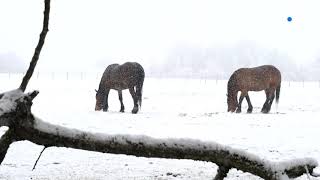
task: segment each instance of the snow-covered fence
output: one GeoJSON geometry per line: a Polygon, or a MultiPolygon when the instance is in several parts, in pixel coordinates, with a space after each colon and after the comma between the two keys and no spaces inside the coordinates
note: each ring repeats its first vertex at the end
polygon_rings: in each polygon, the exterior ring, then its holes
{"type": "MultiPolygon", "coordinates": [[[[47,72],[38,71],[36,74],[35,78],[37,79],[52,80],[71,80],[69,81],[76,80],[98,80],[102,77],[102,72],[91,71],[91,72],[80,71],[76,72],[76,71],[47,72]]],[[[285,86],[290,87],[304,87],[313,83],[315,87],[320,87],[320,80],[316,81],[294,80],[283,80],[282,84],[285,86]]],[[[0,78],[3,79],[21,79],[25,73],[23,72],[19,73],[11,72],[3,72],[1,73],[0,74],[0,78]]],[[[211,81],[215,84],[220,84],[228,81],[226,80],[228,79],[222,79],[218,77],[214,78],[211,78],[204,77],[200,78],[194,78],[197,79],[202,83],[206,84],[206,83],[211,81]]],[[[157,79],[184,79],[182,78],[169,78],[162,77],[157,79]]],[[[151,76],[151,78],[156,78],[156,77],[151,76]]],[[[187,79],[193,79],[191,78],[184,78],[187,79]]]]}

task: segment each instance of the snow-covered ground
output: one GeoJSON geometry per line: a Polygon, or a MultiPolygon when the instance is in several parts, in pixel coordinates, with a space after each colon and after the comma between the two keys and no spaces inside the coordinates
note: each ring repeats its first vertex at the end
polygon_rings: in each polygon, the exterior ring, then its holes
{"type": "MultiPolygon", "coordinates": [[[[34,100],[33,111],[36,116],[50,123],[86,131],[111,134],[122,134],[145,135],[157,138],[184,138],[199,139],[203,141],[212,141],[247,151],[260,157],[272,161],[280,161],[298,158],[313,157],[320,163],[320,143],[317,138],[320,137],[320,102],[320,82],[283,82],[278,107],[274,104],[270,114],[261,114],[260,110],[265,99],[264,92],[249,92],[254,109],[252,114],[246,114],[247,102],[243,101],[243,114],[227,113],[226,94],[226,81],[219,80],[189,79],[164,79],[146,78],[144,85],[142,108],[138,114],[134,115],[130,113],[134,103],[127,89],[124,94],[125,113],[119,113],[120,105],[116,91],[111,91],[109,97],[109,112],[95,112],[95,89],[97,89],[100,78],[97,74],[48,74],[46,77],[42,75],[33,77],[26,91],[39,90],[40,94],[34,100]]],[[[10,147],[7,155],[0,168],[0,179],[118,179],[212,179],[218,167],[212,163],[188,160],[179,160],[148,158],[140,158],[132,156],[107,154],[64,148],[48,148],[43,154],[35,170],[31,171],[34,163],[43,147],[28,142],[17,142],[10,147]]],[[[1,92],[17,88],[21,81],[21,76],[17,75],[0,74],[1,92]]],[[[260,179],[250,174],[232,170],[228,175],[228,179],[260,179]]],[[[307,179],[306,175],[298,179],[307,179]]],[[[320,171],[319,167],[316,171],[320,171]]]]}

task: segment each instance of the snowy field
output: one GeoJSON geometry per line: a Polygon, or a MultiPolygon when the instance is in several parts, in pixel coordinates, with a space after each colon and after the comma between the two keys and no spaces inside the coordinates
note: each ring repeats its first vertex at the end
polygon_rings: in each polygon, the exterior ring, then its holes
{"type": "MultiPolygon", "coordinates": [[[[145,135],[157,138],[184,138],[199,139],[203,141],[212,141],[235,148],[241,149],[271,161],[280,161],[298,158],[313,157],[320,163],[320,130],[320,82],[283,82],[278,107],[274,104],[269,114],[261,114],[260,110],[265,100],[264,92],[249,92],[254,109],[252,114],[246,114],[247,104],[244,99],[241,114],[227,113],[226,92],[226,81],[221,80],[189,79],[164,79],[146,78],[144,83],[142,107],[141,111],[135,115],[130,113],[133,106],[133,102],[128,90],[124,91],[125,113],[119,113],[120,105],[116,91],[110,91],[109,100],[109,112],[95,112],[95,91],[98,87],[100,76],[94,73],[90,74],[72,73],[68,74],[47,74],[33,77],[29,84],[27,91],[39,90],[40,94],[34,99],[33,112],[37,117],[54,124],[85,131],[112,134],[124,134],[145,135]]],[[[56,148],[52,147],[45,150],[35,170],[32,172],[32,167],[43,147],[27,142],[17,142],[10,147],[7,155],[0,169],[0,179],[34,179],[38,180],[53,179],[108,179],[113,180],[132,179],[136,180],[145,179],[212,179],[215,175],[217,168],[216,164],[198,161],[145,158],[131,156],[107,154],[64,148],[56,148]]],[[[21,81],[21,75],[0,74],[1,92],[17,88],[21,81]]],[[[255,176],[231,169],[227,179],[261,179],[255,176]]],[[[298,179],[307,179],[306,175],[298,179]]],[[[315,170],[320,173],[320,167],[315,170]]]]}

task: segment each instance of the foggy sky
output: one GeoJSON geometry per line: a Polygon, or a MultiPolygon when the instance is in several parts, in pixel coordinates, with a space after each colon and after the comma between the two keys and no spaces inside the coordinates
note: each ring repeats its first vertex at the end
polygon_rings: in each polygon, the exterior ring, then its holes
{"type": "MultiPolygon", "coordinates": [[[[190,61],[190,51],[207,53],[206,58],[194,55],[193,61],[198,61],[203,64],[207,64],[213,61],[227,61],[240,65],[256,65],[254,58],[247,64],[246,57],[256,57],[261,64],[271,61],[262,57],[269,57],[276,52],[288,62],[288,67],[298,67],[292,70],[313,68],[315,72],[314,65],[320,57],[320,35],[320,26],[318,6],[318,0],[243,0],[239,1],[225,0],[163,0],[159,1],[143,0],[119,0],[115,1],[101,0],[56,0],[51,2],[51,13],[49,31],[38,65],[37,69],[41,71],[102,71],[109,63],[131,61],[138,61],[146,67],[152,69],[160,69],[175,60],[175,56],[185,57],[186,61],[190,61]],[[240,45],[250,43],[250,54],[245,57],[240,45]],[[287,21],[288,16],[293,18],[292,22],[287,21]],[[181,49],[188,50],[181,53],[181,49]],[[230,57],[237,57],[235,61],[230,57]]],[[[0,2],[0,54],[14,53],[26,62],[30,60],[39,37],[42,24],[43,0],[6,0],[0,2]]]]}

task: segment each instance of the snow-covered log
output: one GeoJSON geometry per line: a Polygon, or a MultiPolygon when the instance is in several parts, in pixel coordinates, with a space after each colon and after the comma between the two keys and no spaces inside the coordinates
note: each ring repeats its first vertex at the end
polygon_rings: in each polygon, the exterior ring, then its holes
{"type": "Polygon", "coordinates": [[[300,176],[306,172],[306,166],[311,174],[318,163],[313,159],[296,159],[286,162],[277,163],[262,159],[256,156],[237,149],[211,142],[204,142],[199,140],[189,139],[158,139],[142,135],[109,134],[93,133],[68,128],[48,123],[32,115],[31,110],[32,100],[38,94],[37,90],[31,93],[25,94],[18,90],[6,93],[0,100],[0,108],[2,103],[6,104],[9,107],[1,112],[0,121],[0,125],[4,115],[9,127],[8,133],[0,139],[1,147],[5,147],[3,151],[0,147],[0,154],[5,154],[7,147],[11,142],[19,140],[27,140],[34,143],[48,147],[54,146],[59,147],[66,147],[107,153],[133,155],[140,157],[146,157],[199,160],[216,163],[219,167],[218,172],[215,179],[223,179],[227,174],[230,168],[235,168],[242,171],[251,173],[266,179],[280,179],[283,177],[288,177],[292,178],[300,176]]]}

